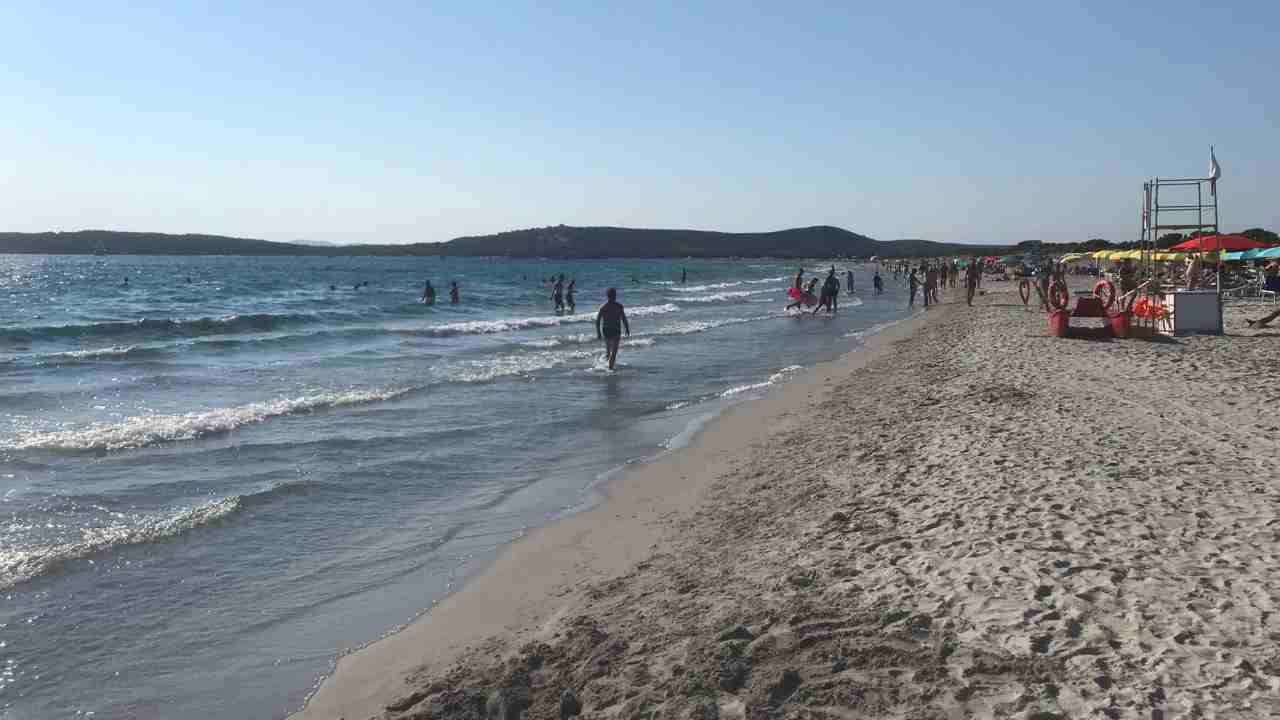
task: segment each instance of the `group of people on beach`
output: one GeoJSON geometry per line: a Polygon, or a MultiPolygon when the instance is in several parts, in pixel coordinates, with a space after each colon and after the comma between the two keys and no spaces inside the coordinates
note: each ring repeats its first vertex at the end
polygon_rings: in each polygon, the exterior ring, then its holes
{"type": "MultiPolygon", "coordinates": [[[[436,301],[436,291],[430,280],[426,280],[425,286],[421,302],[428,305],[434,305],[436,301]]],[[[457,281],[451,281],[449,291],[451,304],[458,304],[460,301],[460,287],[457,281]]]]}
{"type": "Polygon", "coordinates": [[[552,299],[556,314],[567,312],[571,314],[576,312],[575,292],[576,278],[571,278],[566,287],[564,274],[560,274],[552,277],[553,286],[552,299]]]}
{"type": "MultiPolygon", "coordinates": [[[[963,274],[967,305],[972,306],[974,297],[980,288],[982,275],[981,266],[975,259],[971,259],[962,269],[959,260],[924,261],[917,267],[907,267],[909,290],[909,307],[914,307],[917,293],[921,291],[924,307],[940,303],[939,290],[946,287],[955,288],[959,279],[963,274]]],[[[895,278],[902,272],[899,264],[895,264],[895,278]]]]}
{"type": "MultiPolygon", "coordinates": [[[[819,277],[813,277],[805,282],[804,275],[804,268],[799,268],[792,285],[788,292],[792,302],[786,306],[786,310],[802,308],[806,305],[817,305],[811,314],[816,314],[824,310],[831,314],[837,313],[841,284],[835,269],[832,265],[819,291],[818,290],[819,277]]],[[[854,296],[854,272],[847,268],[845,289],[850,296],[854,296]]],[[[877,269],[873,278],[873,290],[876,295],[883,293],[883,281],[877,269]]]]}

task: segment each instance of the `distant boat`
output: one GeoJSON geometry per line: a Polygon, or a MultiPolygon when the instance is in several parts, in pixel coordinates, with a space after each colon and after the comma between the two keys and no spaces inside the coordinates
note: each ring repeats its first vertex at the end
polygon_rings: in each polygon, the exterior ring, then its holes
{"type": "Polygon", "coordinates": [[[102,240],[98,240],[94,247],[92,251],[94,255],[106,255],[110,254],[108,250],[102,240]]]}

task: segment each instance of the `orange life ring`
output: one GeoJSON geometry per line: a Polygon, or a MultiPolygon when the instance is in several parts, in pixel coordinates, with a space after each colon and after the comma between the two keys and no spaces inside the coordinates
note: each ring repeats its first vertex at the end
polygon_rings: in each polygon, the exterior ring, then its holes
{"type": "Polygon", "coordinates": [[[1060,310],[1065,310],[1069,304],[1070,298],[1070,294],[1065,284],[1061,282],[1055,282],[1050,285],[1049,292],[1049,301],[1054,308],[1060,310]]]}
{"type": "Polygon", "coordinates": [[[1093,287],[1093,294],[1099,298],[1104,300],[1104,310],[1110,310],[1116,299],[1116,290],[1114,285],[1110,280],[1102,279],[1093,287]]]}
{"type": "Polygon", "coordinates": [[[1031,286],[1030,281],[1024,278],[1019,282],[1018,290],[1024,304],[1028,306],[1031,292],[1031,286]]]}

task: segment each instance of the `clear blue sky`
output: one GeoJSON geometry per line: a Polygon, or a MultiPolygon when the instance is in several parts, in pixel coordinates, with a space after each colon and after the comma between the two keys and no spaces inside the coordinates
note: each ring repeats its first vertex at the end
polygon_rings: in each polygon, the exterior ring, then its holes
{"type": "Polygon", "coordinates": [[[554,224],[759,230],[831,223],[882,239],[913,237],[967,242],[1137,238],[1141,181],[1148,176],[1204,175],[1210,143],[1218,148],[1224,228],[1280,227],[1280,2],[1268,0],[1219,9],[1199,3],[1043,3],[1020,1],[973,9],[965,3],[875,3],[876,10],[849,9],[858,3],[702,3],[530,3],[470,1],[425,8],[416,3],[306,3],[307,7],[268,8],[256,3],[24,4],[0,6],[0,84],[6,97],[0,117],[0,230],[109,229],[215,233],[283,240],[412,242],[554,224]]]}

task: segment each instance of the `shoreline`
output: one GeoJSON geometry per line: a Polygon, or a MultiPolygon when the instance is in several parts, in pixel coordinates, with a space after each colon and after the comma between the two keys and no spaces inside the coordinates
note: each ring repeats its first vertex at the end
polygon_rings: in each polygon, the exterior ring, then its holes
{"type": "Polygon", "coordinates": [[[992,284],[971,310],[946,291],[943,305],[874,337],[874,345],[819,365],[763,398],[729,412],[685,450],[626,477],[602,505],[515,543],[481,580],[443,603],[423,622],[351,658],[319,691],[301,717],[465,720],[474,717],[742,720],[787,716],[859,718],[1275,717],[1280,714],[1280,589],[1271,581],[1280,552],[1280,423],[1273,414],[1280,397],[1280,333],[1246,328],[1257,307],[1229,306],[1225,315],[1226,335],[1126,340],[1051,337],[1044,314],[1023,307],[1009,284],[992,284]]]}
{"type": "Polygon", "coordinates": [[[816,393],[836,377],[872,362],[890,344],[916,331],[929,317],[919,311],[859,338],[859,344],[836,358],[802,370],[780,385],[768,388],[763,397],[733,404],[701,423],[688,442],[620,472],[589,490],[601,499],[590,507],[535,529],[506,546],[487,567],[397,631],[341,656],[334,669],[290,718],[363,718],[382,714],[387,705],[403,699],[414,679],[427,672],[440,671],[479,646],[511,648],[560,616],[588,581],[598,581],[622,572],[652,552],[676,517],[692,513],[709,487],[748,450],[780,430],[799,423],[790,417],[811,403],[816,393]]]}

